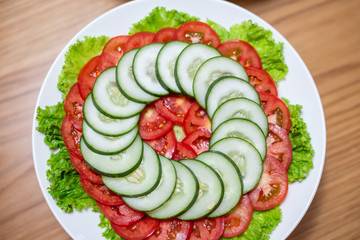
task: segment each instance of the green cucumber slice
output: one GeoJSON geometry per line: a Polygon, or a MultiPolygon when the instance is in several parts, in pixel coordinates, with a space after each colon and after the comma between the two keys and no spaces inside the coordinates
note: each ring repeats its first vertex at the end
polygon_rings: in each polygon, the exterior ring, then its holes
{"type": "Polygon", "coordinates": [[[227,100],[242,97],[252,100],[260,105],[260,100],[259,95],[253,86],[249,82],[239,78],[235,77],[221,77],[212,83],[208,90],[207,90],[205,99],[206,103],[207,112],[210,118],[212,118],[214,113],[219,106],[227,100]]]}
{"type": "Polygon", "coordinates": [[[223,215],[227,213],[233,209],[237,204],[240,200],[242,193],[242,182],[241,175],[240,171],[234,162],[228,157],[224,153],[217,151],[207,151],[209,152],[204,152],[198,155],[195,159],[199,160],[213,168],[217,172],[221,178],[224,184],[224,196],[220,205],[207,217],[218,217],[223,215]]]}
{"type": "Polygon", "coordinates": [[[194,204],[185,212],[178,217],[179,219],[184,220],[191,220],[200,218],[205,216],[209,214],[219,206],[223,198],[224,194],[224,185],[218,173],[213,169],[207,165],[200,161],[187,159],[185,160],[181,160],[181,162],[191,169],[194,173],[199,182],[199,194],[194,204]]]}
{"type": "Polygon", "coordinates": [[[149,145],[143,141],[143,154],[141,163],[138,168],[126,176],[122,177],[114,177],[102,176],[102,179],[105,185],[112,191],[126,197],[137,197],[147,195],[155,189],[159,183],[161,178],[161,164],[158,156],[154,149],[149,145]]]}
{"type": "Polygon", "coordinates": [[[161,164],[161,170],[162,170],[160,182],[158,186],[152,192],[147,195],[135,198],[123,197],[124,202],[134,209],[141,211],[150,211],[155,209],[159,207],[165,203],[169,199],[173,193],[176,185],[176,172],[175,168],[172,163],[172,161],[161,155],[159,155],[161,164]]]}
{"type": "Polygon", "coordinates": [[[92,97],[92,93],[90,93],[85,100],[83,106],[83,112],[84,118],[87,124],[95,131],[103,135],[110,136],[119,136],[129,132],[136,127],[139,119],[139,114],[132,117],[126,119],[122,119],[112,118],[105,115],[100,112],[94,105],[92,97]]]}
{"type": "Polygon", "coordinates": [[[178,56],[183,49],[189,45],[189,43],[181,41],[172,41],[165,44],[160,51],[157,57],[156,64],[156,74],[159,81],[162,86],[169,91],[176,93],[181,94],[181,90],[179,88],[176,83],[175,76],[175,64],[178,56]]]}
{"type": "Polygon", "coordinates": [[[102,175],[113,177],[120,177],[125,176],[132,172],[140,165],[142,158],[143,150],[143,146],[142,141],[140,136],[138,135],[133,143],[126,149],[115,155],[107,155],[99,154],[89,149],[81,137],[80,146],[82,155],[85,161],[93,170],[102,175]]]}
{"type": "Polygon", "coordinates": [[[244,80],[248,81],[248,76],[245,70],[241,64],[235,60],[231,58],[223,56],[214,57],[209,59],[202,64],[199,68],[194,78],[193,87],[194,96],[197,101],[202,108],[207,108],[206,103],[206,99],[207,91],[215,80],[225,76],[231,76],[240,78],[244,80]]]}
{"type": "Polygon", "coordinates": [[[208,59],[217,56],[221,56],[221,53],[215,48],[211,46],[205,44],[199,43],[194,43],[186,47],[179,55],[176,62],[175,69],[175,77],[178,87],[181,89],[182,93],[186,94],[193,97],[194,96],[193,87],[193,83],[195,75],[200,65],[208,59]]]}
{"type": "Polygon", "coordinates": [[[266,156],[267,151],[267,147],[266,138],[263,133],[259,126],[247,119],[234,118],[236,119],[230,119],[226,121],[219,125],[213,133],[210,139],[210,146],[221,139],[229,137],[236,137],[241,138],[247,141],[253,145],[257,149],[261,156],[262,160],[264,160],[266,156]]]}
{"type": "Polygon", "coordinates": [[[139,49],[132,49],[124,54],[120,59],[117,66],[116,71],[116,80],[119,88],[122,94],[129,99],[136,102],[142,103],[146,103],[154,101],[158,99],[158,97],[152,95],[146,92],[141,88],[139,86],[136,82],[134,78],[133,71],[133,61],[134,57],[138,50],[139,49]]]}
{"type": "Polygon", "coordinates": [[[245,98],[234,98],[227,101],[223,103],[218,107],[213,115],[212,120],[212,132],[214,132],[217,127],[222,123],[232,118],[243,118],[248,119],[252,121],[258,125],[262,130],[266,137],[268,133],[268,120],[266,115],[260,105],[253,101],[249,99],[245,98]]]}
{"type": "Polygon", "coordinates": [[[132,101],[124,96],[120,91],[117,85],[116,80],[116,67],[110,67],[105,70],[99,75],[94,84],[93,89],[92,95],[94,103],[98,110],[104,114],[110,117],[117,118],[128,118],[138,114],[146,105],[132,101]]]}
{"type": "Polygon", "coordinates": [[[254,146],[245,140],[239,138],[229,137],[220,140],[211,146],[210,150],[220,151],[227,155],[231,159],[233,160],[236,165],[240,170],[243,182],[243,194],[247,193],[254,188],[259,181],[261,177],[263,166],[261,157],[259,153],[254,146]]]}
{"type": "Polygon", "coordinates": [[[190,169],[180,162],[176,161],[171,161],[176,169],[177,179],[176,187],[170,199],[166,202],[160,207],[155,210],[147,212],[150,217],[160,219],[165,219],[174,217],[184,212],[192,206],[196,199],[198,195],[199,187],[198,181],[194,174],[190,169]]]}

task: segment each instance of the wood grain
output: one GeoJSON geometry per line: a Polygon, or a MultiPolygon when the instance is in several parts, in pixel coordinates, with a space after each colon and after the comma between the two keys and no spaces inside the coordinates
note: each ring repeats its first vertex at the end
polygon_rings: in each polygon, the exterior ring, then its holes
{"type": "MultiPolygon", "coordinates": [[[[348,0],[304,0],[300,1],[282,0],[246,0],[244,1],[230,1],[253,12],[274,26],[294,47],[303,59],[313,76],[321,97],[325,112],[327,133],[327,151],[324,172],[318,191],[308,211],[289,239],[360,239],[360,160],[360,33],[359,29],[360,19],[360,1],[348,0]]],[[[125,1],[104,0],[100,1],[82,0],[57,0],[53,1],[43,0],[0,0],[0,175],[0,239],[71,239],[55,219],[44,200],[36,179],[31,152],[31,128],[36,99],[45,76],[52,63],[65,44],[84,26],[101,14],[125,1]]]]}

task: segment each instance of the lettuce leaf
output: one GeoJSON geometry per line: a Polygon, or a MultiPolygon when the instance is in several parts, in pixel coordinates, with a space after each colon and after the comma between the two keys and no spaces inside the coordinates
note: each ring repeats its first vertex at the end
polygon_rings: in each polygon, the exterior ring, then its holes
{"type": "Polygon", "coordinates": [[[44,138],[44,142],[48,145],[50,149],[56,149],[64,145],[64,143],[61,134],[61,127],[63,119],[65,116],[64,106],[63,102],[59,102],[59,103],[53,106],[47,106],[43,109],[38,106],[36,114],[36,119],[39,123],[36,129],[40,132],[44,133],[45,137],[44,138]]]}
{"type": "Polygon", "coordinates": [[[156,33],[159,30],[166,27],[170,27],[177,28],[182,24],[188,21],[198,21],[199,18],[191,16],[187,13],[179,12],[175,10],[168,11],[163,7],[156,7],[150,12],[148,16],[136,23],[130,28],[129,35],[132,35],[138,32],[142,32],[144,31],[156,33]]]}
{"type": "Polygon", "coordinates": [[[251,221],[249,226],[244,233],[243,233],[238,236],[231,238],[222,238],[220,239],[227,240],[252,240],[254,239],[259,240],[263,240],[268,239],[270,238],[269,234],[273,231],[280,222],[281,220],[281,214],[282,216],[281,210],[279,206],[269,210],[263,211],[253,211],[253,213],[251,221]]]}
{"type": "Polygon", "coordinates": [[[50,183],[48,190],[52,197],[57,201],[56,203],[63,211],[68,212],[73,212],[74,209],[78,210],[82,210],[90,207],[94,207],[96,204],[95,200],[86,193],[81,184],[79,179],[79,175],[76,171],[71,164],[70,160],[69,153],[65,146],[61,146],[59,152],[51,154],[50,158],[47,162],[50,168],[46,173],[48,179],[50,183]]]}
{"type": "Polygon", "coordinates": [[[307,177],[310,171],[313,167],[314,150],[311,144],[311,138],[307,130],[307,126],[303,119],[301,115],[302,106],[297,104],[295,105],[290,104],[289,100],[283,98],[284,102],[288,105],[291,117],[292,126],[289,133],[289,137],[292,145],[293,151],[293,156],[292,161],[288,169],[288,178],[290,183],[297,181],[301,181],[307,177]]]}
{"type": "Polygon", "coordinates": [[[71,87],[77,80],[78,75],[85,64],[92,58],[97,55],[101,54],[104,46],[110,38],[102,35],[98,37],[87,37],[83,40],[79,40],[75,43],[69,47],[69,49],[65,55],[65,61],[61,72],[59,76],[57,87],[63,94],[63,100],[66,96],[71,87]]]}
{"type": "Polygon", "coordinates": [[[209,20],[206,22],[216,31],[220,38],[222,42],[233,39],[238,39],[243,40],[249,43],[257,50],[262,61],[263,67],[272,77],[277,84],[281,80],[285,79],[286,73],[288,72],[288,68],[285,62],[283,54],[283,42],[276,43],[274,39],[270,30],[267,30],[257,24],[252,22],[251,20],[242,22],[241,24],[232,25],[228,31],[223,27],[209,20]]]}

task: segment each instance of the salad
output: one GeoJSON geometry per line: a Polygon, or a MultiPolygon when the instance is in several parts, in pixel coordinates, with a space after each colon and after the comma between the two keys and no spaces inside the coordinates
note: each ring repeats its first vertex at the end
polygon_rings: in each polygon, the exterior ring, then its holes
{"type": "MultiPolygon", "coordinates": [[[[73,211],[74,208],[80,210],[92,206],[96,212],[101,209],[105,216],[104,206],[100,203],[98,208],[94,200],[86,194],[82,186],[88,190],[101,184],[101,178],[82,162],[80,149],[69,147],[69,142],[79,141],[80,131],[84,131],[81,120],[81,106],[75,104],[85,100],[93,84],[83,84],[94,82],[98,73],[93,71],[88,74],[80,73],[97,66],[102,77],[112,69],[107,67],[116,65],[118,57],[110,54],[103,54],[97,57],[102,52],[106,52],[107,46],[111,45],[109,37],[88,37],[71,46],[66,56],[66,61],[59,79],[58,89],[64,93],[65,102],[38,110],[39,130],[45,133],[45,141],[51,149],[59,148],[58,152],[49,159],[50,170],[46,173],[51,184],[50,193],[64,211],[73,211]],[[60,132],[70,129],[72,139],[68,140],[63,136],[70,136],[60,132]],[[79,71],[80,76],[85,76],[89,79],[80,78],[76,86],[79,71]],[[79,177],[79,172],[83,177],[85,170],[87,178],[79,177]]],[[[209,119],[206,115],[202,116],[200,125],[205,126],[198,129],[192,129],[186,126],[184,122],[191,122],[187,125],[194,127],[194,117],[181,119],[171,118],[161,110],[157,113],[163,113],[161,117],[166,118],[171,122],[167,131],[160,132],[148,131],[143,127],[150,124],[143,123],[145,118],[140,116],[139,126],[142,139],[148,141],[156,150],[169,158],[192,158],[203,151],[207,151],[209,146],[205,144],[200,144],[190,147],[194,140],[189,141],[192,132],[197,132],[196,138],[200,137],[205,143],[210,140],[209,132],[200,129],[210,128],[209,119]],[[179,143],[173,144],[164,151],[163,144],[159,144],[159,138],[165,136],[165,142],[175,142],[174,135],[179,139],[183,135],[187,136],[179,143]],[[174,124],[181,125],[185,133],[176,134],[171,131],[174,124]]],[[[242,39],[254,46],[262,61],[253,60],[253,64],[262,64],[263,69],[267,71],[276,82],[285,77],[287,69],[282,56],[282,46],[273,40],[270,32],[251,22],[245,22],[231,27],[229,31],[213,22],[206,22],[215,31],[222,43],[232,39],[242,39]]],[[[289,135],[293,150],[292,161],[283,162],[286,168],[289,182],[300,181],[305,178],[312,166],[313,152],[305,125],[300,116],[301,106],[297,105],[291,105],[285,100],[289,108],[290,116],[284,118],[292,121],[291,129],[287,121],[282,121],[283,127],[289,135]]],[[[146,18],[134,25],[129,34],[133,36],[143,35],[140,39],[145,39],[144,32],[154,32],[153,34],[145,33],[153,42],[154,36],[166,36],[169,30],[186,26],[185,22],[198,21],[197,17],[192,17],[186,14],[174,11],[167,11],[162,8],[156,8],[146,18]],[[154,33],[165,32],[164,35],[154,33]]],[[[246,231],[236,238],[266,238],[280,221],[281,213],[278,207],[270,206],[271,210],[261,211],[254,211],[250,224],[246,231]]],[[[160,108],[164,109],[165,103],[181,101],[180,108],[189,112],[203,111],[197,102],[204,106],[202,101],[204,93],[198,91],[195,95],[196,102],[191,98],[172,96],[163,97],[154,104],[149,104],[142,113],[148,116],[149,112],[154,113],[160,108]]],[[[100,227],[105,227],[104,237],[110,239],[119,238],[111,227],[108,219],[101,215],[100,227]]],[[[128,43],[129,39],[135,39],[135,37],[123,36],[118,40],[126,42],[124,49],[131,51],[140,45],[128,43]]],[[[120,204],[125,207],[120,197],[105,189],[110,197],[112,207],[120,204]]],[[[157,222],[136,211],[131,215],[134,221],[142,218],[156,226],[157,222]]],[[[123,134],[125,130],[129,130],[127,134],[136,129],[130,122],[131,127],[106,134],[123,134]]],[[[270,101],[271,97],[270,93],[263,93],[261,101],[270,101]]],[[[186,89],[186,79],[180,90],[188,94],[192,89],[186,89]]],[[[250,72],[259,67],[255,65],[247,69],[247,75],[252,76],[250,72]]],[[[265,90],[275,93],[276,89],[273,85],[265,90]]],[[[136,113],[140,112],[145,104],[138,103],[138,109],[136,113]]],[[[269,129],[272,133],[276,132],[276,126],[270,125],[269,129]]],[[[151,91],[155,90],[143,85],[144,90],[151,91]]],[[[130,113],[126,117],[134,118],[135,113],[130,113]]],[[[159,92],[150,96],[167,94],[159,92]]],[[[131,95],[131,92],[122,90],[125,94],[131,95]]],[[[92,146],[94,151],[100,149],[96,146],[92,146]]],[[[157,99],[151,99],[144,102],[151,102],[157,99]]],[[[214,110],[212,119],[217,115],[214,110]]],[[[185,116],[192,114],[181,112],[185,116]]],[[[133,211],[128,208],[122,211],[133,211]]],[[[196,221],[191,223],[200,226],[196,221]]],[[[125,143],[124,149],[130,145],[125,143]]],[[[87,191],[91,195],[97,193],[87,191]]],[[[192,229],[187,224],[186,229],[192,229]]],[[[91,92],[96,95],[96,90],[91,92]]],[[[164,84],[169,87],[177,87],[164,84]]],[[[133,122],[138,123],[136,118],[133,122]]],[[[144,71],[140,69],[139,74],[144,71]]],[[[150,95],[143,94],[142,97],[150,95]]]]}

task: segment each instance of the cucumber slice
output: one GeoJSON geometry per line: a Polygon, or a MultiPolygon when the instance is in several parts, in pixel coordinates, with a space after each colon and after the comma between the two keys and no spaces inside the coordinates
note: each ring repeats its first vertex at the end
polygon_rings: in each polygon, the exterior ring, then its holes
{"type": "Polygon", "coordinates": [[[249,120],[245,119],[230,119],[226,121],[219,125],[213,133],[210,139],[210,146],[221,139],[229,137],[236,137],[241,138],[247,141],[253,145],[257,149],[261,156],[262,160],[264,160],[266,156],[267,151],[267,147],[266,138],[263,133],[259,126],[249,120]]]}
{"type": "Polygon", "coordinates": [[[95,131],[103,135],[110,136],[119,136],[129,132],[136,127],[139,119],[139,114],[129,118],[125,119],[121,119],[111,118],[102,114],[95,106],[92,97],[92,93],[90,93],[85,100],[83,106],[83,112],[84,118],[87,124],[95,131]]]}
{"type": "Polygon", "coordinates": [[[159,81],[162,86],[169,91],[176,93],[181,94],[181,90],[179,88],[176,83],[175,76],[175,64],[178,56],[183,49],[189,45],[189,43],[181,41],[172,41],[165,44],[160,51],[157,57],[156,64],[156,74],[159,81]]]}
{"type": "Polygon", "coordinates": [[[150,217],[160,219],[165,219],[174,217],[184,212],[192,206],[196,199],[198,195],[199,187],[198,181],[194,174],[190,169],[180,162],[176,161],[171,161],[176,169],[177,179],[176,187],[170,199],[166,202],[160,207],[155,210],[147,212],[150,217]]]}
{"type": "Polygon", "coordinates": [[[207,217],[216,217],[221,216],[227,213],[233,209],[237,204],[240,200],[242,193],[242,183],[241,174],[238,168],[234,162],[228,157],[223,153],[216,151],[210,151],[202,153],[195,158],[196,159],[203,162],[213,168],[220,176],[224,184],[224,196],[220,205],[207,217]]]}
{"type": "Polygon", "coordinates": [[[116,80],[116,67],[110,67],[103,71],[97,78],[93,87],[92,97],[95,105],[101,113],[110,117],[117,118],[128,118],[133,116],[139,113],[145,106],[145,104],[141,104],[130,100],[123,95],[120,91],[117,85],[116,80]]]}
{"type": "Polygon", "coordinates": [[[141,47],[135,55],[133,62],[133,74],[138,85],[146,92],[152,95],[157,96],[167,95],[169,92],[161,86],[157,78],[155,71],[155,64],[157,56],[164,43],[152,43],[141,47]]]}
{"type": "Polygon", "coordinates": [[[193,84],[193,88],[194,96],[197,101],[202,108],[207,108],[206,103],[206,99],[207,91],[214,81],[219,78],[225,76],[231,76],[240,78],[244,80],[248,81],[248,76],[245,70],[241,64],[235,60],[231,58],[223,56],[215,57],[209,59],[202,64],[199,68],[195,76],[193,84]]]}
{"type": "Polygon", "coordinates": [[[161,164],[158,156],[154,149],[149,145],[143,141],[143,154],[141,163],[138,168],[126,176],[117,178],[102,176],[102,180],[107,187],[114,192],[126,197],[137,197],[147,195],[155,189],[159,183],[161,178],[161,164]]]}
{"type": "Polygon", "coordinates": [[[199,182],[199,193],[198,197],[193,205],[185,212],[178,217],[179,219],[184,220],[191,220],[200,218],[205,216],[209,214],[219,206],[223,198],[224,194],[224,185],[218,173],[213,169],[207,165],[200,161],[187,159],[185,160],[181,160],[181,162],[191,169],[194,173],[199,182]]]}
{"type": "Polygon", "coordinates": [[[243,194],[247,193],[254,188],[261,178],[263,166],[261,157],[259,153],[254,146],[245,140],[238,138],[231,137],[222,139],[211,146],[210,150],[220,151],[227,155],[231,159],[233,160],[236,165],[240,170],[243,182],[243,194]]]}
{"type": "Polygon", "coordinates": [[[242,97],[249,99],[259,104],[260,104],[260,100],[259,95],[253,86],[248,82],[236,77],[222,77],[212,83],[207,92],[205,100],[206,102],[207,113],[210,118],[212,118],[214,113],[219,106],[226,101],[230,99],[242,97]]]}
{"type": "Polygon", "coordinates": [[[217,127],[223,122],[229,119],[234,118],[243,118],[248,119],[252,121],[258,125],[262,130],[266,137],[268,133],[268,120],[266,115],[260,105],[253,101],[245,98],[235,98],[226,101],[218,107],[213,115],[212,120],[212,132],[214,132],[217,127]]]}
{"type": "Polygon", "coordinates": [[[159,98],[149,94],[139,87],[134,78],[133,71],[133,61],[134,57],[138,50],[139,49],[132,49],[124,54],[120,59],[117,66],[116,71],[116,78],[118,86],[122,94],[129,99],[136,102],[142,103],[146,103],[154,101],[159,98]]]}
{"type": "Polygon", "coordinates": [[[142,141],[140,135],[138,135],[133,143],[126,149],[115,155],[107,155],[99,154],[89,149],[81,137],[80,146],[82,155],[86,163],[99,174],[112,177],[120,177],[125,176],[132,172],[140,165],[142,158],[143,150],[143,146],[142,141]]]}
{"type": "Polygon", "coordinates": [[[165,203],[171,196],[174,191],[176,184],[176,171],[171,161],[163,156],[159,155],[161,164],[161,170],[162,170],[160,183],[152,192],[147,195],[135,198],[131,198],[125,197],[122,198],[125,202],[127,204],[134,209],[141,211],[150,211],[155,209],[159,207],[165,203]]]}
{"type": "Polygon", "coordinates": [[[82,126],[82,136],[85,142],[90,149],[95,152],[100,154],[111,155],[117,154],[129,147],[135,139],[138,133],[138,128],[137,126],[129,132],[123,135],[117,137],[113,137],[102,135],[96,132],[91,128],[87,125],[86,121],[83,121],[82,126]]]}
{"type": "Polygon", "coordinates": [[[193,87],[193,83],[195,75],[200,65],[208,59],[217,56],[221,56],[221,53],[215,48],[211,46],[205,44],[199,43],[194,43],[196,44],[191,44],[184,49],[180,54],[176,62],[175,69],[175,78],[178,86],[183,93],[193,97],[194,96],[193,87]]]}

